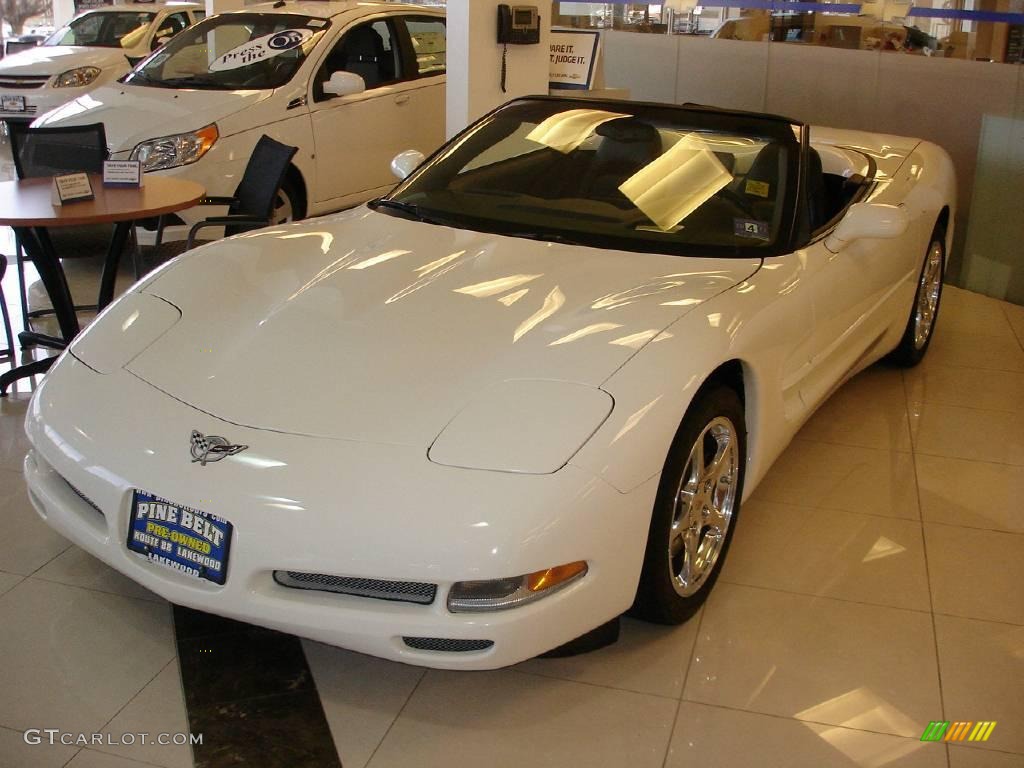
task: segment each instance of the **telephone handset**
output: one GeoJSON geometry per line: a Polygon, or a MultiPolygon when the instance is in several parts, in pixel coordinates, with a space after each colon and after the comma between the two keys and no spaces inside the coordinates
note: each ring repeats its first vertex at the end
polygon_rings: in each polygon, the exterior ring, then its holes
{"type": "Polygon", "coordinates": [[[537,6],[510,6],[506,4],[498,4],[498,19],[497,42],[503,44],[538,44],[540,40],[540,20],[537,6]]]}
{"type": "Polygon", "coordinates": [[[507,47],[510,43],[514,45],[535,44],[540,43],[540,18],[537,6],[511,6],[507,4],[499,4],[497,8],[498,13],[497,26],[497,42],[504,45],[501,66],[501,89],[503,93],[507,92],[506,86],[507,72],[507,47]]]}

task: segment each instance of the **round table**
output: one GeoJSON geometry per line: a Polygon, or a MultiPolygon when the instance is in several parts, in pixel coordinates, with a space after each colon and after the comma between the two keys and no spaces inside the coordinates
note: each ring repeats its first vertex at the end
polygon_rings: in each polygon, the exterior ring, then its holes
{"type": "MultiPolygon", "coordinates": [[[[51,202],[53,180],[49,177],[0,182],[0,224],[14,229],[26,254],[34,263],[49,297],[61,332],[59,339],[25,330],[20,336],[23,344],[30,343],[61,349],[79,332],[79,325],[64,273],[47,232],[48,228],[110,223],[116,224],[103,270],[97,306],[100,310],[112,300],[119,262],[133,222],[182,210],[198,203],[205,193],[203,186],[193,181],[169,177],[145,176],[143,187],[104,187],[101,174],[89,174],[94,199],[56,205],[51,202]]],[[[46,371],[55,358],[49,358],[16,368],[0,376],[0,396],[4,395],[9,384],[14,380],[46,371]]]]}

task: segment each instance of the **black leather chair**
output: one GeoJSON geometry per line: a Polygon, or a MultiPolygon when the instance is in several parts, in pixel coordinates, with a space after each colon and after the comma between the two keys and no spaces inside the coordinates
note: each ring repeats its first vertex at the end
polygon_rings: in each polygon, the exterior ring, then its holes
{"type": "Polygon", "coordinates": [[[210,217],[194,225],[189,232],[187,242],[188,250],[193,247],[197,233],[207,227],[224,226],[226,236],[265,226],[270,224],[277,195],[283,183],[292,158],[297,153],[297,148],[280,143],[264,134],[258,142],[248,162],[243,176],[232,197],[205,197],[198,201],[200,205],[228,205],[228,215],[210,217]]]}
{"type": "MultiPolygon", "coordinates": [[[[100,123],[69,127],[45,128],[34,128],[26,123],[9,123],[10,145],[18,179],[37,178],[78,172],[103,173],[103,162],[109,158],[104,126],[100,123]]],[[[52,314],[52,310],[29,311],[24,265],[28,261],[20,242],[16,242],[16,254],[23,325],[25,330],[29,330],[31,320],[52,314]]],[[[96,310],[97,304],[75,306],[75,311],[96,310]]],[[[132,247],[133,261],[138,272],[136,248],[132,247]]]]}
{"type": "Polygon", "coordinates": [[[7,261],[5,257],[0,256],[0,317],[2,317],[6,342],[6,348],[0,348],[0,360],[14,360],[14,347],[13,336],[9,314],[2,285],[3,278],[5,274],[7,266],[7,261]]]}

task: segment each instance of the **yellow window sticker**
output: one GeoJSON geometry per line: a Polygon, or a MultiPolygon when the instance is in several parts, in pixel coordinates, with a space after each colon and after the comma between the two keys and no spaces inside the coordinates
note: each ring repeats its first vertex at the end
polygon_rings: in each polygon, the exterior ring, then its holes
{"type": "Polygon", "coordinates": [[[745,193],[749,195],[753,195],[764,198],[768,198],[770,191],[770,185],[766,182],[751,180],[747,180],[745,184],[745,193]]]}

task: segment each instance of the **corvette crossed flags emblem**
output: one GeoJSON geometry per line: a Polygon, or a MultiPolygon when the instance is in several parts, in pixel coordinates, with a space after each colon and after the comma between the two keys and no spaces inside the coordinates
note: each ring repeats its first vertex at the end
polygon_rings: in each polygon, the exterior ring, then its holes
{"type": "Polygon", "coordinates": [[[198,462],[203,466],[211,462],[217,462],[228,456],[232,456],[245,450],[249,447],[245,445],[230,444],[223,436],[207,436],[194,429],[191,433],[191,447],[192,463],[198,462]]]}

